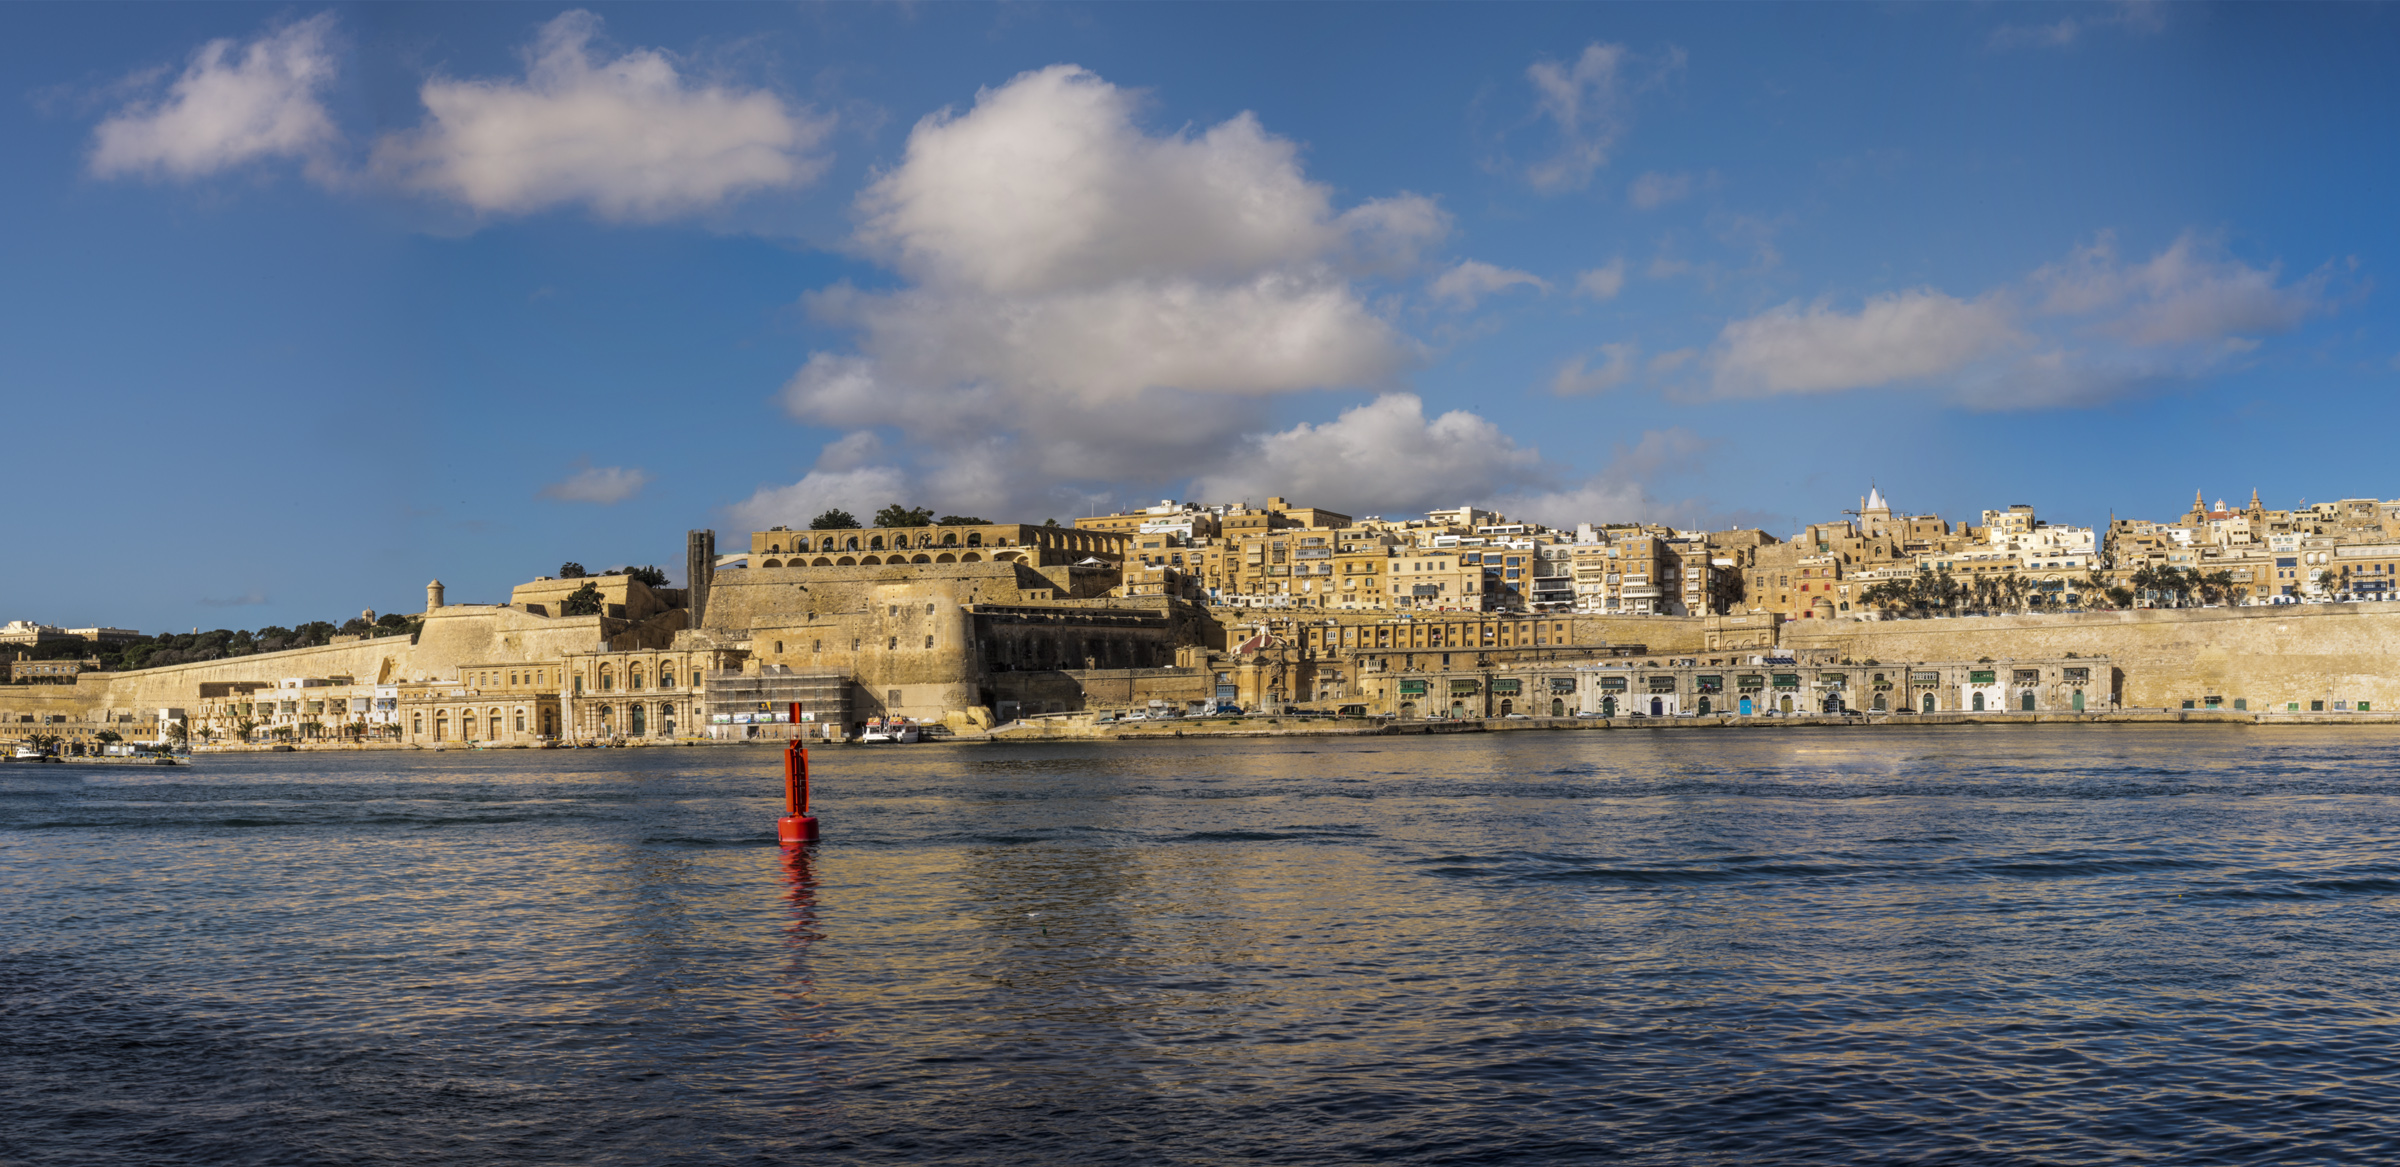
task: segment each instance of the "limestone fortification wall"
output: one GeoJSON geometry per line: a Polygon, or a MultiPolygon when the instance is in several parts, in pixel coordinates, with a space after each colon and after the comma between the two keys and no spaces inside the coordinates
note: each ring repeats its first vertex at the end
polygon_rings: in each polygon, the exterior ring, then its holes
{"type": "Polygon", "coordinates": [[[76,685],[11,686],[0,690],[0,714],[16,712],[69,714],[119,712],[153,715],[158,708],[190,708],[198,702],[199,686],[205,682],[256,681],[272,683],[283,678],[349,676],[359,683],[383,683],[454,675],[462,666],[524,660],[556,660],[566,651],[588,651],[625,623],[597,617],[544,617],[501,606],[455,605],[428,613],[414,645],[403,635],[119,673],[85,674],[76,685]]]}
{"type": "Polygon", "coordinates": [[[1553,622],[1570,621],[1571,644],[1594,646],[1640,644],[1651,654],[1684,655],[1702,652],[1705,647],[1705,620],[1699,617],[1661,616],[1609,616],[1581,615],[1569,617],[1553,617],[1553,622]]]}
{"type": "Polygon", "coordinates": [[[2184,700],[2220,695],[2228,704],[2241,697],[2254,712],[2298,701],[2305,712],[2311,700],[2369,702],[2377,709],[2400,709],[2400,603],[2166,610],[1887,621],[1800,621],[1783,626],[1783,643],[1797,649],[1828,649],[1855,660],[1967,660],[2106,655],[2121,675],[2120,701],[2129,707],[2178,708],[2184,700]]]}
{"type": "Polygon", "coordinates": [[[1028,591],[1051,591],[1054,583],[1039,571],[1012,563],[991,562],[974,564],[907,565],[837,568],[751,568],[718,570],[711,579],[704,628],[745,639],[755,627],[805,623],[812,612],[820,620],[867,615],[875,606],[897,603],[903,595],[955,605],[974,603],[1015,603],[1028,591]]]}

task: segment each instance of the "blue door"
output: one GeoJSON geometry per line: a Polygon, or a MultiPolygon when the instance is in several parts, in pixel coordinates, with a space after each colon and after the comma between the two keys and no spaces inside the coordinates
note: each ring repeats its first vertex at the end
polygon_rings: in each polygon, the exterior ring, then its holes
{"type": "Polygon", "coordinates": [[[1739,714],[1742,716],[1748,716],[1752,715],[1753,709],[1752,699],[1748,696],[1744,696],[1739,699],[1739,714]]]}

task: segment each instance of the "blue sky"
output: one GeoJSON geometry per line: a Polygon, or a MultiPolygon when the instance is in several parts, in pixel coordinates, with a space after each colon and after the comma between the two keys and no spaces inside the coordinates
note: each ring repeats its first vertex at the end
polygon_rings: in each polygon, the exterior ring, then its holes
{"type": "Polygon", "coordinates": [[[0,7],[0,71],[16,88],[0,119],[0,368],[14,473],[0,533],[16,551],[0,617],[167,628],[249,626],[416,607],[434,575],[460,600],[489,600],[562,562],[679,564],[684,529],[744,530],[893,501],[1029,522],[1165,497],[1299,501],[1388,516],[1475,502],[1558,523],[1639,518],[1789,531],[1852,506],[1872,479],[1901,507],[1957,518],[2018,502],[2065,521],[2180,513],[2193,489],[2276,504],[2397,493],[2386,448],[2400,410],[2400,327],[2388,305],[2400,12],[2388,6],[2015,5],[191,6],[0,7]]]}

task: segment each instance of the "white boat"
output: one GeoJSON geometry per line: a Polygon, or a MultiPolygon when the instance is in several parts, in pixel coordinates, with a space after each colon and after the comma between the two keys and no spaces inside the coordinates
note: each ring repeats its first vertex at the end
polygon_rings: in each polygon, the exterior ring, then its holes
{"type": "Polygon", "coordinates": [[[40,749],[29,745],[18,745],[13,752],[13,760],[24,761],[41,761],[45,755],[40,749]]]}
{"type": "Polygon", "coordinates": [[[859,740],[863,743],[888,743],[911,744],[918,742],[921,735],[919,727],[904,717],[870,718],[859,740]]]}

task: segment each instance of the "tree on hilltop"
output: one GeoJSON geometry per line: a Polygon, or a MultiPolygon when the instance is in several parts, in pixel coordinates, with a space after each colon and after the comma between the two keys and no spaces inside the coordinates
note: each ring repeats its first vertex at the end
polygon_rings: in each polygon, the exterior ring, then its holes
{"type": "Polygon", "coordinates": [[[934,524],[946,526],[959,525],[989,525],[989,520],[979,517],[974,517],[951,514],[941,516],[933,520],[934,524]]]}
{"type": "Polygon", "coordinates": [[[933,518],[933,511],[929,508],[910,508],[894,503],[878,511],[875,516],[875,525],[880,528],[895,528],[918,527],[930,525],[933,518]]]}
{"type": "Polygon", "coordinates": [[[654,565],[638,567],[628,567],[623,571],[626,576],[653,588],[662,588],[668,585],[668,577],[662,569],[654,565]]]}
{"type": "Polygon", "coordinates": [[[584,566],[577,562],[569,561],[561,565],[558,574],[559,579],[575,579],[586,578],[588,573],[584,566]]]}
{"type": "Polygon", "coordinates": [[[604,600],[595,582],[586,582],[561,603],[560,613],[565,616],[577,616],[600,615],[604,607],[604,600]]]}
{"type": "Polygon", "coordinates": [[[829,508],[814,518],[809,525],[811,530],[833,530],[856,529],[863,526],[852,513],[840,508],[829,508]]]}

